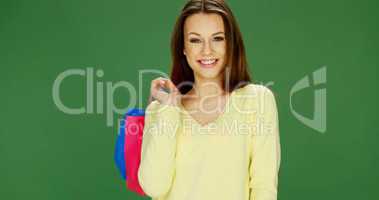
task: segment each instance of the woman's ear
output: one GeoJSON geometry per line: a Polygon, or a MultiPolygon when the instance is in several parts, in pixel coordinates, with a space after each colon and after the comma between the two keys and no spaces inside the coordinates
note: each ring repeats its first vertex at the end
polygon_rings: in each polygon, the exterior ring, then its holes
{"type": "Polygon", "coordinates": [[[183,54],[186,55],[186,52],[184,48],[183,49],[183,54]]]}

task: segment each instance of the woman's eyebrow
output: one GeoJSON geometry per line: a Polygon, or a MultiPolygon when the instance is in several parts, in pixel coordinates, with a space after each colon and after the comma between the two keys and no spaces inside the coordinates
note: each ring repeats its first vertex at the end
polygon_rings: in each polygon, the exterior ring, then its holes
{"type": "Polygon", "coordinates": [[[201,35],[195,32],[189,32],[188,35],[192,34],[200,36],[201,35]]]}
{"type": "MultiPolygon", "coordinates": [[[[220,32],[213,33],[212,36],[220,34],[224,34],[224,32],[222,31],[218,31],[220,32]]],[[[198,36],[202,36],[198,33],[194,32],[189,32],[188,35],[193,34],[198,36]]]]}
{"type": "Polygon", "coordinates": [[[224,34],[224,32],[220,31],[212,34],[213,36],[216,35],[220,34],[224,34]]]}

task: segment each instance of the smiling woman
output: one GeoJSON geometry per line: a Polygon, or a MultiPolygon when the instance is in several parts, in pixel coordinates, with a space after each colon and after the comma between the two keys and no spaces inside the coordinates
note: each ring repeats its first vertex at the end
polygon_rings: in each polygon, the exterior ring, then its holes
{"type": "Polygon", "coordinates": [[[176,85],[182,94],[185,94],[194,87],[186,82],[195,82],[195,76],[204,74],[214,78],[215,74],[221,78],[221,86],[223,90],[230,92],[234,89],[241,87],[252,80],[247,70],[248,66],[245,54],[245,50],[240,30],[232,12],[226,2],[219,0],[201,1],[203,0],[194,0],[187,2],[177,20],[173,32],[171,42],[172,65],[171,78],[172,82],[176,85]],[[206,67],[216,61],[213,71],[205,70],[200,71],[202,66],[206,67]],[[229,74],[224,74],[229,71],[226,69],[230,70],[229,74]],[[224,79],[227,75],[229,80],[224,79]]]}
{"type": "Polygon", "coordinates": [[[222,17],[217,14],[210,14],[200,13],[198,14],[194,14],[188,17],[185,22],[184,29],[184,48],[183,53],[187,58],[189,65],[194,72],[196,76],[200,76],[213,77],[216,75],[222,75],[220,72],[224,65],[224,61],[226,46],[224,29],[222,17]],[[203,70],[205,69],[212,69],[210,70],[203,70]]]}
{"type": "Polygon", "coordinates": [[[190,0],[185,5],[175,25],[171,42],[172,63],[171,80],[159,77],[151,82],[151,95],[154,99],[146,109],[145,123],[141,153],[141,161],[138,173],[140,184],[146,194],[157,200],[208,200],[212,199],[223,200],[277,200],[278,175],[280,164],[280,150],[278,116],[275,98],[272,92],[266,87],[251,83],[250,75],[247,70],[247,65],[242,37],[235,19],[228,5],[223,0],[190,0]],[[160,88],[167,88],[169,92],[164,92],[160,88]]]}

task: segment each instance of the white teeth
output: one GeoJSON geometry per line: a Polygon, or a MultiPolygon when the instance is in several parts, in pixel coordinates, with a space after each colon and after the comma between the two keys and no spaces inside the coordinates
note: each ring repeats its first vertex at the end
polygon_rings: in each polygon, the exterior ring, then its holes
{"type": "Polygon", "coordinates": [[[201,63],[207,65],[209,65],[215,63],[216,59],[208,59],[210,60],[205,59],[204,60],[200,60],[201,63]]]}

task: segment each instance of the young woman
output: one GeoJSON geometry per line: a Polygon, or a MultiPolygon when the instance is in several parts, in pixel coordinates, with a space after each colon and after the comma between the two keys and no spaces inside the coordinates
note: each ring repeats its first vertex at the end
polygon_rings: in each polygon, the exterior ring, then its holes
{"type": "Polygon", "coordinates": [[[170,79],[158,78],[151,82],[151,95],[155,100],[150,103],[146,109],[145,122],[140,165],[138,175],[141,186],[147,195],[151,196],[155,200],[277,200],[278,175],[280,164],[280,146],[278,116],[274,94],[266,87],[252,83],[248,73],[244,47],[240,31],[231,10],[223,0],[191,0],[186,3],[176,23],[172,37],[172,70],[170,79]],[[160,88],[167,88],[169,92],[165,92],[160,88]]]}

